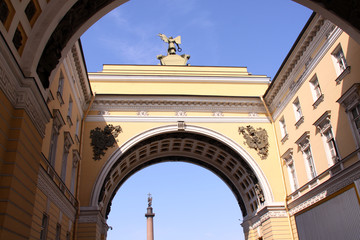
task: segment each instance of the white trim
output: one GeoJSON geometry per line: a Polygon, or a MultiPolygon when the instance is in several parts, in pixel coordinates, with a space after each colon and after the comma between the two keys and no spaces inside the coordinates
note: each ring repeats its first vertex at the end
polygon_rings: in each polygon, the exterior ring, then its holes
{"type": "MultiPolygon", "coordinates": [[[[104,165],[97,178],[92,191],[91,196],[90,203],[90,207],[97,207],[99,195],[103,184],[106,177],[109,172],[120,156],[128,150],[133,146],[145,139],[156,135],[178,131],[178,125],[177,124],[173,125],[168,125],[156,128],[150,129],[130,139],[117,149],[112,154],[108,159],[104,165]]],[[[270,185],[265,175],[260,168],[256,162],[248,152],[235,142],[231,139],[223,135],[212,130],[197,126],[191,125],[186,125],[184,131],[196,133],[214,138],[222,142],[227,145],[243,157],[243,158],[249,165],[257,176],[265,197],[266,203],[267,204],[273,203],[274,199],[270,185]]]]}
{"type": "Polygon", "coordinates": [[[144,75],[138,76],[128,76],[120,75],[121,73],[115,75],[111,75],[106,73],[88,73],[89,79],[90,81],[101,82],[149,82],[172,83],[176,82],[179,83],[187,83],[185,82],[192,83],[196,82],[207,83],[248,83],[257,84],[261,83],[268,84],[270,83],[270,78],[265,76],[263,77],[253,77],[252,75],[239,77],[228,77],[198,76],[168,76],[154,75],[146,76],[148,75],[142,76],[144,75]]]}
{"type": "MultiPolygon", "coordinates": [[[[326,42],[311,61],[299,79],[295,79],[295,77],[300,75],[299,69],[300,70],[302,66],[305,66],[305,59],[309,59],[311,53],[313,53],[316,48],[323,38],[331,29],[334,25],[327,20],[326,19],[326,24],[323,25],[323,30],[316,35],[316,41],[309,46],[305,53],[298,62],[296,71],[292,71],[290,75],[286,79],[280,90],[276,94],[270,105],[270,109],[273,113],[273,119],[277,119],[291,100],[295,95],[304,82],[306,81],[317,65],[340,36],[343,32],[340,28],[336,27],[331,33],[329,37],[326,42]],[[281,99],[285,96],[285,97],[282,101],[281,99]]],[[[277,81],[279,81],[281,76],[279,76],[277,81]]],[[[274,85],[273,89],[276,87],[274,85]]],[[[269,92],[272,92],[275,90],[273,90],[269,92]]],[[[268,94],[270,98],[270,93],[268,94]]],[[[282,71],[285,72],[285,70],[282,71]]]]}
{"type": "Polygon", "coordinates": [[[267,117],[216,117],[212,116],[206,117],[200,117],[178,116],[167,116],[169,117],[161,116],[127,116],[105,115],[91,115],[86,118],[85,122],[159,122],[174,123],[179,121],[183,121],[197,123],[271,123],[267,117]]]}

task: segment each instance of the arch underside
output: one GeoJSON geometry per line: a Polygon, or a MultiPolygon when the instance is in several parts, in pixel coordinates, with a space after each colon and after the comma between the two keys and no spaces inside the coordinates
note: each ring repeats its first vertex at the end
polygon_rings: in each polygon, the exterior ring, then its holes
{"type": "MultiPolygon", "coordinates": [[[[48,40],[46,45],[42,52],[40,59],[37,65],[36,71],[44,88],[49,88],[49,78],[52,72],[56,67],[62,57],[61,54],[63,49],[68,45],[73,43],[69,42],[71,38],[75,41],[81,36],[86,29],[79,29],[89,21],[89,19],[98,14],[100,11],[117,0],[78,0],[64,16],[60,22],[59,22],[48,40]]],[[[338,26],[346,31],[356,40],[360,43],[360,5],[357,1],[349,0],[293,0],[314,10],[327,17],[338,26]]],[[[106,14],[104,11],[99,18],[106,14]]]]}
{"type": "Polygon", "coordinates": [[[150,137],[138,143],[122,154],[112,166],[105,178],[98,196],[98,204],[104,216],[107,216],[110,210],[111,202],[117,191],[126,180],[138,171],[148,166],[159,163],[181,161],[195,164],[205,168],[211,171],[223,180],[232,191],[237,200],[244,217],[256,212],[258,206],[264,203],[265,199],[258,179],[254,172],[245,160],[236,152],[231,148],[218,140],[198,134],[182,132],[173,132],[150,137]]]}

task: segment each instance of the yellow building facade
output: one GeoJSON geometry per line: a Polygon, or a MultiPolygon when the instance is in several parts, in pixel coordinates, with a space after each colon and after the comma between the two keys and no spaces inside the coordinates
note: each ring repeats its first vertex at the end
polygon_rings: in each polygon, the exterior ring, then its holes
{"type": "Polygon", "coordinates": [[[17,12],[19,5],[6,0],[7,16],[1,18],[0,61],[1,198],[0,239],[105,239],[108,228],[106,221],[112,200],[118,189],[131,175],[149,165],[167,161],[185,161],[207,168],[223,180],[233,192],[243,215],[242,225],[246,239],[356,239],[360,234],[359,180],[360,108],[359,85],[360,45],[338,27],[318,14],[312,15],[272,82],[267,76],[250,74],[245,67],[156,66],[104,65],[102,72],[87,73],[80,42],[62,49],[64,56],[53,71],[36,52],[36,46],[47,44],[29,33],[38,27],[37,23],[46,21],[44,3],[36,1],[21,5],[30,9],[20,18],[17,12]],[[43,64],[34,69],[34,58],[43,64]],[[37,76],[29,79],[28,74],[37,76]]]}

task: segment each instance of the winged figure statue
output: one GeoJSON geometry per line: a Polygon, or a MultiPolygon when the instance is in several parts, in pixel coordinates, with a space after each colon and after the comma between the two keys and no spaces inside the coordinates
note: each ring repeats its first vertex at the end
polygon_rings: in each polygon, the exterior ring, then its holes
{"type": "Polygon", "coordinates": [[[180,52],[183,50],[179,47],[179,44],[181,44],[181,36],[177,36],[176,38],[170,37],[169,38],[164,34],[160,34],[162,33],[158,34],[163,41],[169,44],[168,49],[168,53],[169,55],[173,55],[176,54],[176,45],[179,53],[180,52]]]}

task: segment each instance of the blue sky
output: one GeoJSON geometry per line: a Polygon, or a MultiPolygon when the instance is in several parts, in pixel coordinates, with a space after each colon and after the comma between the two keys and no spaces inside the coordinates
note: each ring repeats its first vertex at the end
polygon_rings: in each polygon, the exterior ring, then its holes
{"type": "MultiPolygon", "coordinates": [[[[157,55],[166,55],[167,45],[156,35],[160,33],[174,37],[182,35],[182,53],[191,55],[189,64],[200,66],[246,66],[251,73],[265,75],[273,78],[312,12],[308,9],[289,0],[225,0],[221,1],[209,0],[131,0],[108,14],[91,27],[81,38],[87,66],[89,72],[101,71],[103,64],[137,64],[154,65],[158,64],[157,55]]],[[[235,198],[230,190],[217,176],[205,169],[188,163],[165,163],[151,166],[133,175],[119,190],[114,199],[109,217],[108,223],[113,229],[108,232],[108,240],[133,240],[146,239],[146,219],[147,195],[150,191],[153,195],[155,234],[155,240],[210,240],[214,239],[239,240],[244,239],[241,226],[241,213],[235,198]]]]}

